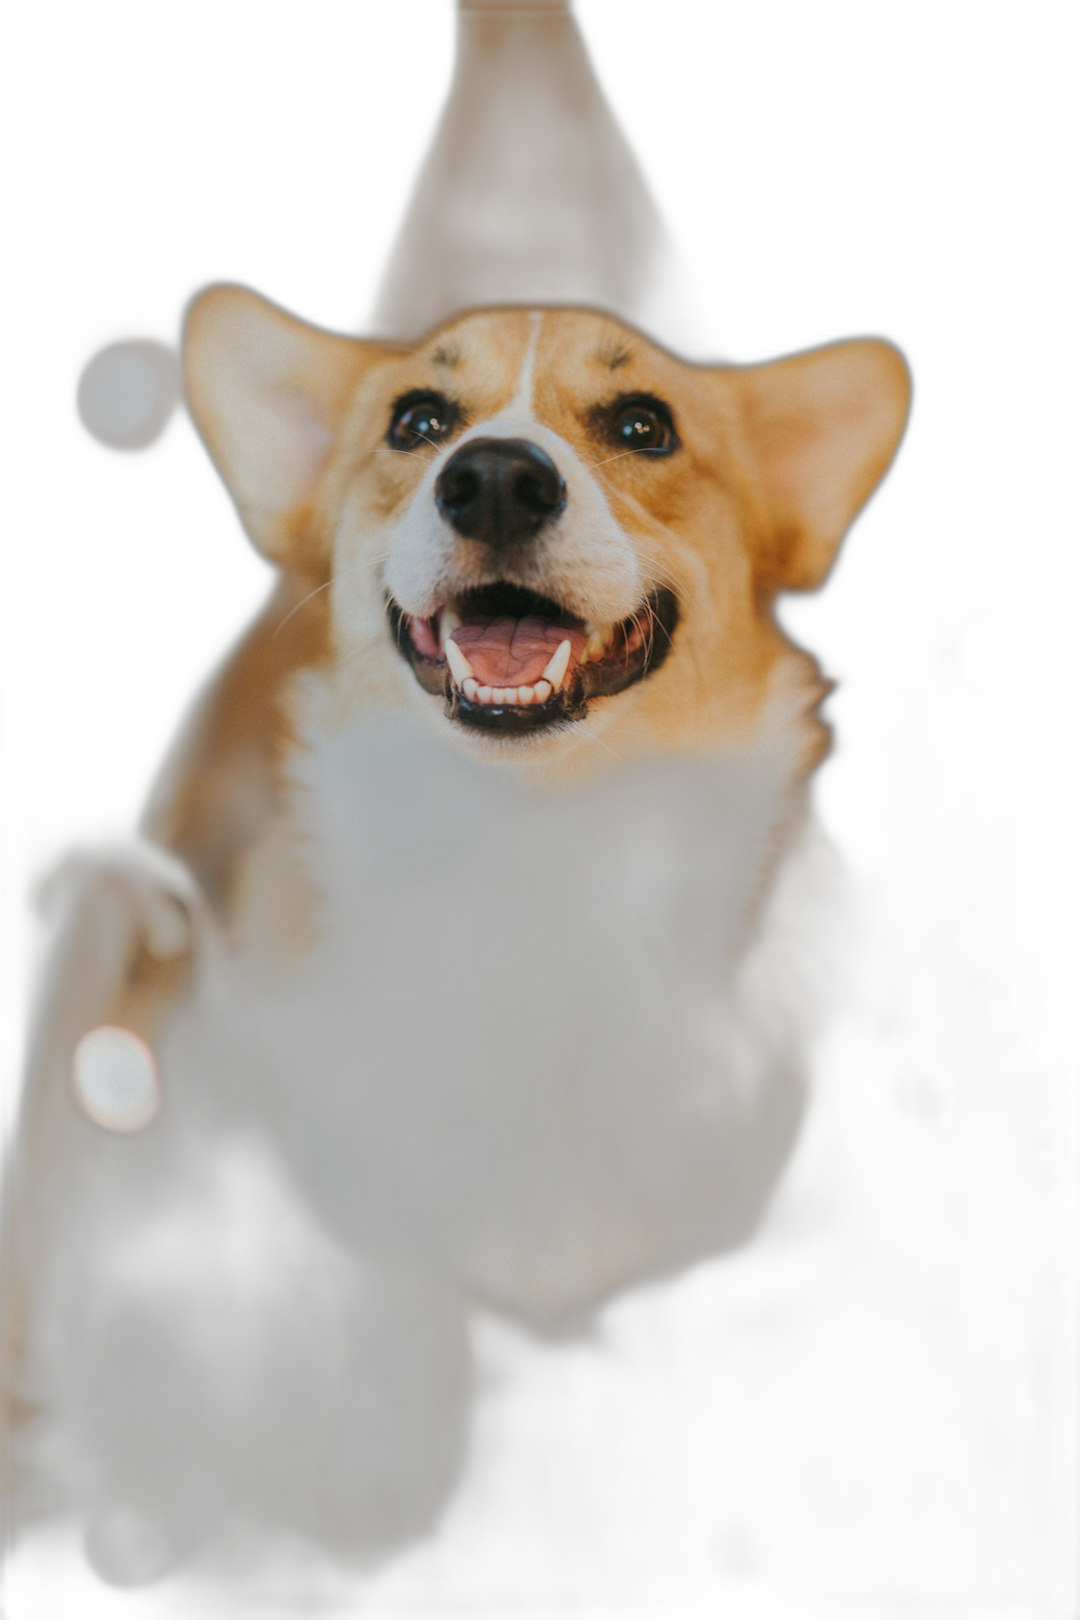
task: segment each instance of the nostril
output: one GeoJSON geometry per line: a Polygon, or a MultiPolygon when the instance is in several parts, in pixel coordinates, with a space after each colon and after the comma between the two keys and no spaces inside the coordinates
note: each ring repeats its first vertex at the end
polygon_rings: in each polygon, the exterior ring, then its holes
{"type": "Polygon", "coordinates": [[[438,479],[436,485],[436,499],[438,506],[452,516],[462,511],[477,498],[481,491],[481,479],[479,474],[469,463],[456,465],[452,462],[438,479]]]}
{"type": "Polygon", "coordinates": [[[552,464],[549,473],[546,468],[542,473],[524,472],[519,475],[513,486],[513,496],[523,507],[539,516],[550,516],[565,505],[566,492],[565,483],[552,464]]]}

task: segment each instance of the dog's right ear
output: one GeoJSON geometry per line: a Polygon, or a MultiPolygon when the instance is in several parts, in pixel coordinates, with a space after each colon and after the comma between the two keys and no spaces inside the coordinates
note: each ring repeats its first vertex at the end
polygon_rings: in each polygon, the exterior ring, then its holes
{"type": "Polygon", "coordinates": [[[299,321],[252,292],[237,286],[213,286],[196,297],[187,311],[183,344],[185,386],[191,414],[257,548],[273,563],[303,567],[316,561],[319,542],[310,520],[317,487],[343,417],[362,377],[370,368],[402,351],[325,332],[299,321]]]}
{"type": "Polygon", "coordinates": [[[766,507],[766,528],[758,559],[761,580],[771,589],[801,590],[817,588],[826,576],[845,532],[884,474],[903,435],[911,400],[911,380],[905,359],[893,345],[879,339],[855,339],[734,372],[742,397],[744,418],[766,507]]]}

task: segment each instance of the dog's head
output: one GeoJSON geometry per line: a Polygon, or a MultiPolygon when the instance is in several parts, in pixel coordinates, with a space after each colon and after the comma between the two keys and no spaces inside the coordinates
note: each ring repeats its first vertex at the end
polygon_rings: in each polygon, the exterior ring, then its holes
{"type": "Polygon", "coordinates": [[[509,757],[550,756],[600,731],[680,745],[739,736],[753,720],[785,660],[814,707],[821,690],[812,661],[793,649],[776,626],[771,603],[781,590],[813,588],[825,578],[844,532],[885,471],[902,433],[910,397],[907,369],[895,348],[873,339],[842,343],[759,367],[703,367],[684,363],[605,315],[583,311],[496,310],[463,315],[410,350],[343,338],[312,329],[241,288],[214,288],[199,297],[190,311],[186,336],[187,391],[195,418],[259,550],[330,596],[333,656],[355,673],[358,696],[402,686],[451,733],[509,757]]]}

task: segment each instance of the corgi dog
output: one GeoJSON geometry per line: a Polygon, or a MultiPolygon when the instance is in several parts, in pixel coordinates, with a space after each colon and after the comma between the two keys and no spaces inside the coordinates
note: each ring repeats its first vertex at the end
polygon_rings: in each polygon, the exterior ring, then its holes
{"type": "Polygon", "coordinates": [[[205,693],[155,787],[137,846],[67,863],[51,886],[61,939],[43,1001],[13,1176],[16,1216],[6,1264],[6,1370],[18,1415],[13,1454],[28,1506],[84,1516],[92,1560],[112,1580],[144,1579],[189,1550],[269,1529],[360,1558],[382,1553],[431,1527],[466,1461],[471,1392],[469,1319],[476,1305],[540,1327],[584,1319],[614,1293],[745,1240],[760,1219],[796,1137],[804,1095],[798,1015],[788,1004],[775,910],[805,835],[808,781],[827,750],[821,670],[776,624],[778,593],[816,588],[897,449],[909,407],[908,369],[891,344],[860,338],[757,366],[689,364],[606,310],[518,303],[455,313],[412,342],[334,336],[235,286],[198,295],[185,323],[184,366],[189,409],[252,541],[278,571],[267,607],[205,693]]]}
{"type": "Polygon", "coordinates": [[[891,346],[859,341],[754,369],[688,367],[611,318],[589,312],[504,310],[462,316],[405,351],[326,336],[239,289],[217,288],[197,299],[187,323],[186,362],[190,406],[252,538],[282,569],[280,593],[211,700],[195,753],[168,778],[150,827],[218,901],[253,1021],[308,1076],[285,1135],[310,1196],[351,1242],[387,1218],[481,1297],[532,1317],[588,1307],[613,1288],[748,1229],[788,1147],[798,1107],[788,1061],[739,1026],[737,981],[772,872],[799,826],[807,777],[825,750],[819,669],[779,633],[771,610],[776,591],[819,583],[842,533],[890,461],[907,411],[907,371],[891,346]]]}
{"type": "Polygon", "coordinates": [[[777,597],[817,587],[901,442],[910,396],[907,365],[884,339],[855,340],[747,368],[686,363],[615,318],[577,309],[502,309],[454,320],[412,347],[315,330],[243,287],[210,287],[189,308],[182,348],[188,406],[253,541],[278,573],[263,608],[189,714],[143,815],[143,851],[77,881],[35,1048],[13,1176],[16,1337],[24,1527],[81,1523],[91,1564],[112,1584],[140,1584],[179,1562],[235,1578],[263,1565],[277,1536],[348,1568],[368,1568],[431,1529],[461,1474],[473,1386],[467,1316],[477,1303],[547,1337],[583,1332],[613,1298],[749,1243],[795,1145],[844,947],[844,885],[806,804],[805,781],[824,748],[817,667],[779,632],[777,597]],[[100,1134],[78,1067],[84,1039],[121,1031],[154,1074],[158,1101],[141,1121],[100,1134]],[[218,1253],[237,1201],[262,1261],[230,1272],[218,1253]],[[213,1264],[172,1264],[206,1242],[213,1264]],[[230,1365],[249,1401],[228,1394],[230,1365]]]}

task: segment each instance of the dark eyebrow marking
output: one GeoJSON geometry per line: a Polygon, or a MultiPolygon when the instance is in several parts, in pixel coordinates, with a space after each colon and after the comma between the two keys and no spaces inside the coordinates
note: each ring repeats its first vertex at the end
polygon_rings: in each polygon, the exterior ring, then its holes
{"type": "Polygon", "coordinates": [[[460,364],[461,358],[460,352],[451,345],[439,345],[432,355],[432,364],[450,369],[454,369],[460,364]]]}
{"type": "Polygon", "coordinates": [[[618,336],[614,336],[595,353],[594,361],[611,371],[616,371],[628,363],[633,357],[632,351],[618,336]]]}

